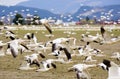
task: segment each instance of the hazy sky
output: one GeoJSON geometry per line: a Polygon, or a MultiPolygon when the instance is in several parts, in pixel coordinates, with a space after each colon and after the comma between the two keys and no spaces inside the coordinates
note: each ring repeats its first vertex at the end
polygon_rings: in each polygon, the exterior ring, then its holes
{"type": "Polygon", "coordinates": [[[78,10],[78,8],[81,8],[79,7],[84,5],[95,6],[102,6],[109,5],[120,4],[120,0],[0,0],[0,5],[12,6],[16,5],[20,5],[24,6],[33,7],[37,8],[44,9],[51,11],[55,13],[59,13],[72,12],[72,13],[78,10]]]}

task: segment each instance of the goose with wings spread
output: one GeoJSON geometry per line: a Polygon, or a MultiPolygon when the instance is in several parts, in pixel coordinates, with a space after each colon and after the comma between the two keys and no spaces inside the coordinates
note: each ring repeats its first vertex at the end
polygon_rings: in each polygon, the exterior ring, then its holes
{"type": "Polygon", "coordinates": [[[26,46],[22,44],[21,43],[21,39],[17,39],[13,37],[10,36],[11,41],[8,42],[8,48],[9,48],[11,53],[14,58],[16,58],[19,52],[19,48],[21,50],[21,54],[25,48],[26,49],[28,50],[27,46],[26,46]],[[24,49],[23,50],[23,48],[24,48],[24,49]]]}
{"type": "Polygon", "coordinates": [[[120,41],[120,37],[118,36],[112,37],[109,32],[105,30],[103,26],[101,26],[100,30],[103,40],[102,42],[105,43],[110,44],[120,41]]]}
{"type": "Polygon", "coordinates": [[[76,64],[72,66],[73,67],[68,68],[69,73],[71,71],[75,71],[76,73],[77,79],[91,79],[91,77],[87,70],[87,69],[92,67],[96,67],[96,64],[88,64],[90,65],[84,64],[76,64]]]}

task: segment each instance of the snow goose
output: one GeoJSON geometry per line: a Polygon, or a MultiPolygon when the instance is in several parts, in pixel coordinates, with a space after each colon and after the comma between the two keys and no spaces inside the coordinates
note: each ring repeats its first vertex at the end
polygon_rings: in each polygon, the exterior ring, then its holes
{"type": "Polygon", "coordinates": [[[55,51],[47,55],[59,56],[60,54],[60,52],[57,48],[55,51]]]}
{"type": "Polygon", "coordinates": [[[37,39],[34,33],[28,33],[24,35],[24,38],[26,38],[31,41],[29,42],[31,43],[37,44],[37,39]],[[32,41],[33,41],[34,42],[32,42],[32,41]]]}
{"type": "Polygon", "coordinates": [[[38,55],[39,55],[43,58],[45,58],[45,56],[41,53],[34,53],[30,55],[26,55],[25,57],[25,61],[28,61],[26,62],[31,64],[30,65],[36,64],[39,68],[40,66],[40,64],[38,59],[38,55]]]}
{"type": "MultiPolygon", "coordinates": [[[[12,53],[12,55],[15,58],[16,58],[19,52],[19,48],[21,48],[20,45],[22,45],[23,47],[28,49],[25,45],[21,44],[24,41],[20,39],[15,39],[15,38],[10,36],[11,39],[11,41],[7,42],[8,43],[8,47],[10,50],[11,53],[12,53]]],[[[23,51],[21,53],[23,52],[23,51]]],[[[21,49],[22,50],[22,49],[21,49]]]]}
{"type": "Polygon", "coordinates": [[[91,79],[91,77],[88,71],[86,70],[91,67],[96,67],[96,64],[91,65],[83,64],[76,64],[71,67],[67,69],[69,70],[67,71],[76,71],[76,73],[77,79],[91,79]]]}
{"type": "Polygon", "coordinates": [[[83,35],[82,33],[81,38],[82,36],[81,41],[86,42],[92,42],[99,43],[100,35],[98,34],[96,34],[96,36],[84,34],[83,35]]]}
{"type": "Polygon", "coordinates": [[[111,61],[104,59],[102,63],[102,68],[103,66],[105,70],[106,68],[108,72],[108,78],[106,79],[120,79],[120,69],[119,65],[118,65],[111,61]],[[104,67],[103,65],[104,63],[104,67]]]}
{"type": "Polygon", "coordinates": [[[53,62],[57,60],[52,59],[48,59],[46,60],[41,62],[40,65],[41,63],[43,67],[40,67],[37,71],[36,69],[37,72],[42,71],[47,71],[53,68],[57,69],[56,68],[56,66],[53,62]]]}
{"type": "Polygon", "coordinates": [[[85,62],[96,62],[98,60],[94,60],[93,61],[92,56],[86,56],[84,60],[82,61],[85,62]]]}
{"type": "Polygon", "coordinates": [[[6,38],[7,36],[7,38],[11,36],[14,37],[16,36],[14,32],[12,31],[6,31],[5,36],[6,38]]]}
{"type": "Polygon", "coordinates": [[[41,19],[40,22],[43,24],[50,34],[52,34],[52,30],[49,24],[49,20],[45,19],[41,19]]]}
{"type": "Polygon", "coordinates": [[[103,26],[102,25],[100,29],[103,40],[101,40],[101,44],[105,44],[103,43],[107,44],[110,44],[120,41],[120,38],[118,37],[111,37],[111,35],[105,30],[103,26]]]}
{"type": "Polygon", "coordinates": [[[65,45],[59,44],[59,50],[64,52],[67,58],[69,64],[70,61],[71,63],[72,57],[71,52],[69,47],[65,45]]]}
{"type": "Polygon", "coordinates": [[[115,52],[114,51],[113,56],[110,57],[112,58],[116,58],[119,62],[120,58],[120,53],[119,52],[115,52]]]}
{"type": "Polygon", "coordinates": [[[71,39],[72,41],[73,39],[73,44],[74,46],[76,42],[76,38],[70,37],[71,38],[67,38],[61,37],[62,38],[57,38],[51,41],[52,45],[52,53],[56,48],[57,50],[58,45],[56,44],[69,43],[71,39]]]}

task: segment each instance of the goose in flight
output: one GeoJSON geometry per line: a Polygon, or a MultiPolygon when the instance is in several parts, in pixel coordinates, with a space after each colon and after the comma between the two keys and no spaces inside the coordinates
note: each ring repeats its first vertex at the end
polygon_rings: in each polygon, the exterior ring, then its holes
{"type": "Polygon", "coordinates": [[[45,19],[41,19],[40,21],[42,24],[43,25],[44,25],[46,29],[47,29],[50,34],[52,34],[52,30],[49,24],[49,20],[45,19]]]}
{"type": "Polygon", "coordinates": [[[68,45],[65,45],[59,44],[59,51],[64,52],[67,58],[68,62],[71,62],[72,58],[70,48],[69,49],[68,45]]]}
{"type": "MultiPolygon", "coordinates": [[[[38,73],[39,71],[47,71],[53,68],[55,68],[56,69],[57,68],[56,65],[52,62],[57,61],[57,60],[54,59],[47,59],[47,60],[40,62],[41,65],[43,66],[39,68],[38,70],[36,70],[38,73]]],[[[58,61],[59,61],[59,60],[58,61]]]]}
{"type": "Polygon", "coordinates": [[[5,33],[5,37],[7,38],[11,36],[14,37],[17,35],[12,31],[10,29],[8,32],[8,29],[5,33]]]}
{"type": "Polygon", "coordinates": [[[43,58],[45,58],[45,56],[41,53],[32,53],[34,54],[24,56],[24,60],[26,61],[22,62],[21,66],[18,68],[21,70],[30,70],[37,69],[36,67],[32,67],[30,66],[35,64],[37,67],[41,68],[40,67],[40,63],[38,59],[38,55],[39,55],[43,58]]]}
{"type": "Polygon", "coordinates": [[[55,49],[56,50],[58,46],[58,44],[65,43],[69,43],[71,39],[72,41],[73,39],[73,44],[74,46],[76,42],[76,38],[70,37],[71,38],[67,38],[61,37],[62,38],[57,38],[51,41],[52,47],[52,51],[53,53],[55,49]]]}
{"type": "Polygon", "coordinates": [[[45,58],[45,57],[42,53],[33,53],[33,54],[25,56],[25,62],[26,60],[29,64],[30,62],[30,65],[36,64],[39,68],[40,66],[40,64],[38,59],[38,55],[39,55],[43,58],[45,58]]]}
{"type": "Polygon", "coordinates": [[[99,43],[100,37],[100,36],[97,32],[96,36],[91,35],[87,34],[83,34],[82,33],[81,38],[82,36],[81,41],[86,42],[92,42],[99,43]]]}
{"type": "Polygon", "coordinates": [[[91,54],[90,56],[86,56],[84,60],[82,61],[85,62],[96,62],[98,60],[93,60],[91,54]]]}
{"type": "Polygon", "coordinates": [[[23,48],[27,49],[28,51],[28,48],[24,45],[22,44],[23,40],[19,39],[17,39],[13,37],[10,36],[11,41],[8,42],[8,49],[10,49],[10,51],[13,57],[16,58],[19,52],[19,49],[21,49],[21,53],[22,53],[24,49],[23,48]]]}
{"type": "Polygon", "coordinates": [[[101,26],[100,30],[103,40],[102,39],[101,44],[105,44],[103,43],[108,44],[110,44],[120,41],[120,38],[118,37],[111,37],[110,33],[109,33],[105,30],[103,26],[101,26]]]}
{"type": "Polygon", "coordinates": [[[92,67],[96,67],[96,64],[89,65],[85,64],[76,64],[71,67],[67,69],[69,70],[67,71],[75,71],[76,73],[77,79],[91,79],[91,77],[87,70],[87,69],[92,67]]]}
{"type": "Polygon", "coordinates": [[[114,52],[112,56],[110,57],[113,58],[114,58],[118,60],[119,62],[120,60],[120,53],[118,52],[114,52]]]}
{"type": "Polygon", "coordinates": [[[88,43],[81,49],[83,49],[82,53],[83,51],[83,55],[89,56],[90,55],[100,56],[101,55],[102,57],[101,53],[103,52],[99,49],[93,48],[91,48],[90,42],[86,42],[88,43]]]}
{"type": "MultiPolygon", "coordinates": [[[[67,57],[68,63],[71,62],[72,58],[70,49],[68,45],[62,44],[57,44],[58,48],[53,51],[52,53],[48,54],[49,55],[53,55],[58,57],[58,59],[65,57],[67,57]]],[[[67,62],[66,61],[66,63],[67,63],[67,62]]]]}
{"type": "Polygon", "coordinates": [[[104,69],[108,71],[108,78],[106,79],[120,79],[120,66],[115,63],[112,61],[111,61],[104,59],[102,63],[99,64],[99,66],[100,66],[104,69]]]}
{"type": "Polygon", "coordinates": [[[32,43],[32,40],[34,44],[37,44],[37,39],[34,33],[28,33],[24,35],[24,38],[26,38],[31,41],[29,42],[32,43]]]}

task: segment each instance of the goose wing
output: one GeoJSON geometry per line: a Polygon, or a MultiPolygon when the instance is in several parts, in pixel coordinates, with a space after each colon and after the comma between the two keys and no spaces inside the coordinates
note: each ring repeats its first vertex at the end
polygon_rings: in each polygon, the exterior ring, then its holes
{"type": "Polygon", "coordinates": [[[53,53],[56,49],[56,43],[53,43],[52,46],[52,51],[53,53]]]}
{"type": "Polygon", "coordinates": [[[66,55],[68,60],[72,59],[71,55],[67,48],[63,48],[63,49],[65,53],[65,55],[66,55]]]}
{"type": "Polygon", "coordinates": [[[101,30],[101,34],[105,41],[106,40],[107,41],[111,39],[110,33],[109,33],[105,30],[103,26],[99,29],[101,30]]]}
{"type": "Polygon", "coordinates": [[[11,45],[10,49],[13,57],[16,58],[18,54],[18,49],[16,47],[12,47],[11,45]]]}
{"type": "Polygon", "coordinates": [[[50,34],[52,34],[52,29],[51,29],[49,24],[48,23],[44,23],[46,24],[43,24],[50,34]]]}
{"type": "Polygon", "coordinates": [[[38,54],[43,58],[45,58],[45,57],[42,53],[38,54]]]}
{"type": "Polygon", "coordinates": [[[51,63],[52,67],[55,68],[56,68],[56,65],[53,63],[51,63]]]}

